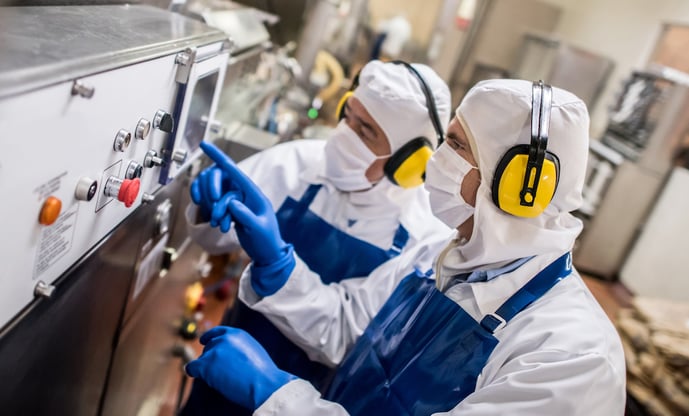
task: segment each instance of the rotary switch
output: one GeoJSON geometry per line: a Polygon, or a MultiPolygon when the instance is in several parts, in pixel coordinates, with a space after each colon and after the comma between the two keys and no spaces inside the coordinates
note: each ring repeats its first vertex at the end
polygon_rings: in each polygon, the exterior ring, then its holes
{"type": "Polygon", "coordinates": [[[140,178],[130,179],[124,179],[124,180],[114,177],[109,177],[106,183],[104,192],[106,196],[116,198],[128,208],[132,206],[138,195],[140,188],[140,178]]]}
{"type": "Polygon", "coordinates": [[[170,114],[163,110],[158,110],[155,115],[153,121],[153,127],[162,131],[169,133],[173,132],[174,126],[174,119],[170,114]]]}

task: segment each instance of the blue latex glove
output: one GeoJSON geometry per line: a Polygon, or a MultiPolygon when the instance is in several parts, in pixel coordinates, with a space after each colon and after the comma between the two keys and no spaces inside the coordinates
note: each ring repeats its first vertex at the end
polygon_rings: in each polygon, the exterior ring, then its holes
{"type": "Polygon", "coordinates": [[[259,296],[269,296],[281,288],[287,280],[295,265],[292,245],[285,243],[280,234],[277,219],[271,203],[260,190],[236,165],[231,159],[215,146],[203,141],[200,146],[222,172],[218,180],[215,173],[209,173],[204,183],[208,185],[206,193],[209,200],[218,201],[213,203],[210,220],[212,225],[216,224],[224,231],[229,230],[230,223],[234,221],[236,232],[242,247],[253,260],[251,285],[259,296]],[[217,200],[218,193],[224,193],[217,200]]]}
{"type": "Polygon", "coordinates": [[[259,407],[278,389],[297,377],[278,368],[261,345],[245,331],[235,328],[218,326],[205,333],[200,339],[201,344],[205,345],[202,355],[197,359],[188,363],[184,369],[189,376],[201,379],[228,399],[253,411],[259,407]]]}
{"type": "Polygon", "coordinates": [[[201,172],[192,183],[190,187],[190,193],[192,201],[199,206],[200,214],[201,218],[206,222],[210,221],[213,204],[219,200],[222,194],[222,188],[221,184],[222,176],[222,171],[213,165],[201,172]]]}
{"type": "Polygon", "coordinates": [[[222,170],[215,165],[211,165],[200,173],[190,186],[190,192],[192,201],[199,206],[200,216],[203,221],[210,222],[211,226],[215,227],[219,226],[221,231],[225,232],[229,231],[231,223],[231,217],[228,215],[222,218],[220,222],[210,217],[213,209],[214,204],[218,202],[223,195],[229,192],[234,192],[239,196],[240,192],[233,188],[232,182],[222,170]]]}

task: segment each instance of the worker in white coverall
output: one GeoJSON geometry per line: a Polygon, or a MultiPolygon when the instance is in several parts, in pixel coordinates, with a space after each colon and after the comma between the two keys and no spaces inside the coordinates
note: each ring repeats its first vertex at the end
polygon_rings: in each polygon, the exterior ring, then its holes
{"type": "Polygon", "coordinates": [[[203,143],[204,149],[244,193],[240,196],[227,193],[214,203],[214,217],[235,220],[241,243],[255,263],[241,276],[239,296],[247,305],[262,313],[314,358],[338,368],[334,378],[321,395],[308,383],[275,366],[258,343],[241,329],[217,326],[203,335],[204,353],[185,367],[189,375],[200,378],[232,400],[241,401],[257,415],[432,415],[623,415],[625,398],[625,368],[620,340],[611,323],[572,266],[570,252],[583,224],[569,213],[579,207],[587,161],[589,117],[584,103],[569,92],[538,83],[516,80],[490,80],[479,83],[467,93],[449,126],[447,138],[428,163],[425,183],[434,215],[458,231],[443,248],[433,244],[405,254],[377,268],[365,279],[350,279],[339,284],[324,285],[281,238],[273,212],[259,190],[216,147],[203,143]],[[433,271],[418,269],[419,258],[437,255],[433,271]]]}
{"type": "MultiPolygon", "coordinates": [[[[434,71],[425,65],[372,61],[365,66],[357,76],[351,91],[344,96],[340,106],[340,122],[328,140],[301,140],[284,143],[259,153],[239,163],[239,168],[259,186],[276,211],[281,236],[312,271],[321,276],[323,283],[339,282],[344,279],[368,275],[381,264],[409,250],[430,236],[439,235],[449,236],[452,230],[432,216],[426,190],[421,186],[427,161],[443,136],[443,128],[451,114],[449,89],[434,71]]],[[[261,343],[278,366],[320,387],[331,371],[326,365],[309,359],[305,352],[290,341],[261,314],[239,302],[226,316],[223,323],[244,329],[261,343]]],[[[211,219],[210,195],[220,195],[231,181],[220,167],[213,166],[201,173],[192,186],[192,199],[199,204],[186,209],[191,238],[212,254],[227,252],[237,245],[236,232],[222,233],[231,228],[229,218],[216,222],[211,219]]],[[[196,381],[182,415],[203,415],[252,414],[196,381]]]]}

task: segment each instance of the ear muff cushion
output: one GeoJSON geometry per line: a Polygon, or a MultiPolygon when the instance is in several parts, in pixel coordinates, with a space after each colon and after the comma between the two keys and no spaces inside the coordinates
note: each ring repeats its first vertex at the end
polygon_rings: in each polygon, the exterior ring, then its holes
{"type": "Polygon", "coordinates": [[[388,179],[395,184],[404,188],[410,188],[418,186],[423,183],[425,176],[426,165],[433,153],[430,141],[424,137],[417,137],[404,145],[391,156],[384,166],[384,172],[388,179]]]}
{"type": "Polygon", "coordinates": [[[353,95],[353,91],[347,91],[342,97],[339,102],[336,108],[336,113],[338,120],[340,120],[344,117],[345,113],[344,111],[347,100],[353,95]]]}
{"type": "Polygon", "coordinates": [[[492,200],[501,209],[506,212],[519,217],[533,218],[541,214],[553,198],[558,183],[559,173],[559,160],[554,154],[547,152],[544,160],[535,200],[533,206],[524,206],[520,204],[520,195],[525,175],[528,158],[529,145],[520,145],[512,148],[506,153],[498,164],[492,183],[492,200]]]}

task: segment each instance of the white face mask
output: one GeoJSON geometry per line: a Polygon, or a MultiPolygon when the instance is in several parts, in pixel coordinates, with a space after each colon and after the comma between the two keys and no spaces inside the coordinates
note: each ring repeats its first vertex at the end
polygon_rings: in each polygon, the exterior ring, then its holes
{"type": "Polygon", "coordinates": [[[374,161],[388,157],[391,155],[377,156],[368,148],[354,131],[343,120],[338,125],[325,145],[326,162],[325,167],[325,175],[339,190],[347,192],[369,190],[374,185],[366,178],[366,172],[374,161]]]}
{"type": "Polygon", "coordinates": [[[445,142],[436,150],[427,164],[424,186],[429,193],[430,204],[433,214],[450,228],[456,228],[463,223],[474,214],[474,208],[465,201],[460,194],[461,185],[466,175],[473,169],[478,169],[459,155],[445,142]]]}

